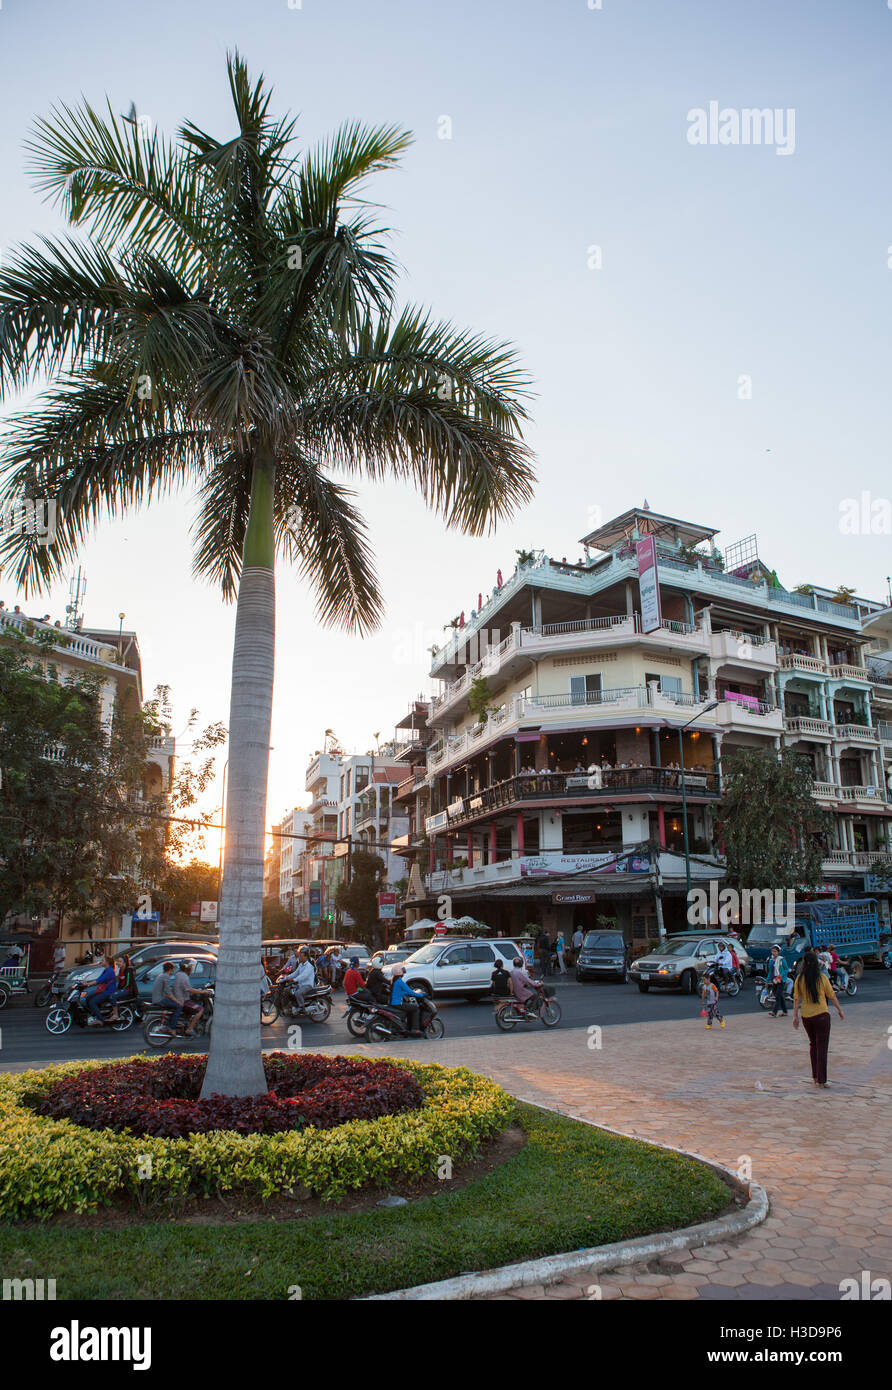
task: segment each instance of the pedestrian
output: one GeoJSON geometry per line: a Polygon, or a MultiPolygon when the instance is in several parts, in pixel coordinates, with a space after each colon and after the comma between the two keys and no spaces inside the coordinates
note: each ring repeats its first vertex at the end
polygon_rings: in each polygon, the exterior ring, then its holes
{"type": "Polygon", "coordinates": [[[583,933],[581,927],[578,926],[574,932],[572,940],[574,958],[578,961],[579,954],[582,948],[583,940],[583,933]]]}
{"type": "Polygon", "coordinates": [[[551,972],[551,965],[552,943],[547,931],[543,928],[538,938],[537,944],[540,963],[540,967],[543,977],[549,976],[551,972]]]}
{"type": "Polygon", "coordinates": [[[714,1021],[718,1021],[721,1028],[725,1028],[725,1022],[719,1008],[719,992],[716,984],[710,974],[704,976],[701,988],[701,997],[706,1015],[706,1028],[711,1029],[714,1021]]]}
{"type": "Polygon", "coordinates": [[[59,972],[64,968],[66,959],[66,949],[60,940],[54,949],[53,960],[54,971],[59,972]]]}
{"type": "Polygon", "coordinates": [[[565,939],[563,933],[559,933],[557,937],[555,949],[556,953],[557,961],[561,975],[567,974],[567,970],[564,961],[564,957],[565,939]]]}
{"type": "Polygon", "coordinates": [[[827,1077],[827,1062],[831,1024],[828,1004],[832,1003],[842,1021],[844,1014],[827,976],[823,972],[815,952],[808,949],[804,955],[801,970],[795,982],[793,996],[793,1014],[794,1028],[798,1029],[800,1013],[805,1031],[809,1039],[811,1068],[814,1084],[825,1089],[829,1084],[827,1077]]]}
{"type": "Polygon", "coordinates": [[[771,950],[771,960],[769,966],[769,983],[774,990],[775,1006],[769,1016],[776,1019],[779,1009],[784,1017],[788,1014],[785,995],[788,972],[788,966],[777,945],[772,945],[771,950]]]}

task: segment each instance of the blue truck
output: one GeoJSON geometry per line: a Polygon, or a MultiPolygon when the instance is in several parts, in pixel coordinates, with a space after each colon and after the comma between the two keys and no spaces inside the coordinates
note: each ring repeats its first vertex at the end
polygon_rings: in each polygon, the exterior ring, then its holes
{"type": "Polygon", "coordinates": [[[871,898],[799,902],[795,904],[795,922],[771,917],[752,926],[746,941],[746,948],[751,958],[753,971],[760,972],[764,969],[772,946],[777,944],[789,966],[797,964],[806,945],[822,948],[832,943],[849,971],[857,980],[863,973],[865,964],[881,964],[881,938],[882,926],[876,900],[871,898]]]}

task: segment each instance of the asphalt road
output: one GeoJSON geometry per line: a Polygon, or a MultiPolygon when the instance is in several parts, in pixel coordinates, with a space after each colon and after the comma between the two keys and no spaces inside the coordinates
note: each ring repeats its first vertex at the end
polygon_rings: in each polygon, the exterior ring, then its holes
{"type": "MultiPolygon", "coordinates": [[[[140,1025],[118,1035],[109,1030],[85,1032],[75,1026],[62,1038],[47,1033],[44,1022],[46,1010],[35,1008],[30,1002],[19,1001],[0,1012],[0,1070],[36,1067],[59,1061],[126,1056],[146,1050],[140,1025]]],[[[642,996],[635,985],[609,982],[578,983],[572,977],[552,979],[562,1010],[562,1027],[617,1026],[661,1019],[672,1020],[699,1016],[700,1001],[695,997],[653,990],[642,996]]],[[[492,1001],[456,1001],[438,1001],[448,1036],[462,1037],[485,1036],[496,1032],[492,1001]]],[[[344,1023],[344,995],[337,992],[330,1018],[325,1024],[300,1023],[301,1035],[291,1040],[291,1047],[349,1046],[356,1045],[344,1023]]],[[[843,1010],[857,1010],[860,1003],[876,1003],[891,998],[892,974],[884,970],[868,970],[860,983],[856,997],[843,999],[843,1010]]],[[[721,998],[721,1009],[732,1028],[735,1014],[756,1012],[764,1015],[767,1027],[786,1027],[782,1020],[773,1021],[758,1006],[753,985],[749,981],[735,999],[721,998]]],[[[290,1020],[280,1019],[273,1027],[261,1029],[264,1048],[288,1048],[290,1020]]],[[[520,1025],[516,1032],[535,1030],[546,1040],[550,1033],[537,1022],[520,1025]]],[[[201,1039],[188,1045],[189,1051],[207,1051],[208,1041],[201,1039]]],[[[431,1043],[431,1057],[435,1059],[436,1043],[431,1043]]]]}

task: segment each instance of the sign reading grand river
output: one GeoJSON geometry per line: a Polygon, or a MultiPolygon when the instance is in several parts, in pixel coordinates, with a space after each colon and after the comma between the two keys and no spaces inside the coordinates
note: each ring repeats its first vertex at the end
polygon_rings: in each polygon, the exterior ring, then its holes
{"type": "Polygon", "coordinates": [[[642,627],[643,632],[650,632],[660,627],[661,621],[661,611],[655,547],[655,539],[652,535],[637,540],[636,549],[638,566],[642,627]]]}

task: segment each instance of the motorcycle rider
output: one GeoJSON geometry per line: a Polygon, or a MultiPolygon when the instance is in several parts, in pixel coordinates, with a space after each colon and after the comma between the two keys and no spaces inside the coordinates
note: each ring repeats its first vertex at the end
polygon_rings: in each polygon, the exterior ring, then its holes
{"type": "Polygon", "coordinates": [[[513,966],[510,976],[512,990],[516,1001],[521,1010],[525,1012],[527,1002],[537,994],[536,985],[527,972],[522,957],[514,957],[513,966]]]}
{"type": "Polygon", "coordinates": [[[727,945],[725,943],[715,958],[714,964],[719,973],[719,978],[721,982],[726,983],[732,979],[735,967],[734,959],[727,945]]]}
{"type": "Polygon", "coordinates": [[[102,1026],[104,1022],[100,1010],[100,1003],[111,1001],[115,985],[116,976],[114,968],[110,965],[107,958],[100,954],[97,963],[104,967],[95,983],[95,987],[91,990],[86,999],[87,1007],[92,1018],[88,1020],[88,1026],[102,1026]]]}
{"type": "Polygon", "coordinates": [[[191,973],[195,963],[186,958],[179,963],[179,969],[174,976],[171,986],[171,992],[176,1005],[169,1026],[175,1036],[181,1012],[190,1016],[183,1037],[194,1037],[195,1028],[205,1012],[203,1006],[194,1002],[194,996],[207,997],[207,991],[194,988],[191,984],[191,973]]]}
{"type": "Polygon", "coordinates": [[[385,1004],[389,1003],[389,989],[387,981],[380,967],[374,966],[369,969],[363,988],[377,1004],[385,1004]]]}
{"type": "Polygon", "coordinates": [[[290,978],[292,994],[299,1008],[303,1008],[307,993],[314,988],[316,983],[316,972],[306,947],[301,947],[298,954],[298,963],[290,978]]]}
{"type": "Polygon", "coordinates": [[[419,1016],[420,1006],[418,1001],[424,998],[422,993],[410,989],[403,979],[405,972],[405,965],[399,964],[393,968],[391,995],[391,1006],[397,1009],[407,1024],[409,1035],[415,1037],[422,1036],[419,1026],[419,1016]]]}

